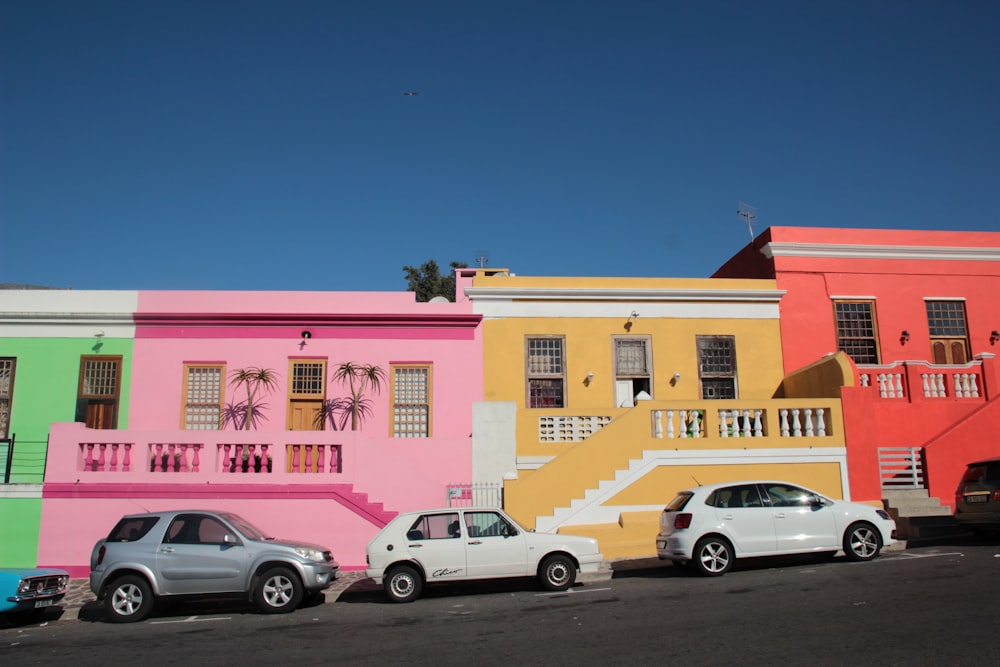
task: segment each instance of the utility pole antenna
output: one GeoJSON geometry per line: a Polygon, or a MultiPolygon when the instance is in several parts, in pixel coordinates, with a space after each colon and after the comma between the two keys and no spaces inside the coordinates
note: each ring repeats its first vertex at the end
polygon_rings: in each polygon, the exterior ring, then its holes
{"type": "Polygon", "coordinates": [[[744,221],[748,228],[750,236],[752,242],[754,238],[753,223],[757,219],[756,208],[743,202],[739,202],[737,213],[744,221]]]}
{"type": "Polygon", "coordinates": [[[489,260],[488,251],[482,250],[476,250],[476,256],[475,261],[479,268],[483,268],[487,264],[489,260]]]}

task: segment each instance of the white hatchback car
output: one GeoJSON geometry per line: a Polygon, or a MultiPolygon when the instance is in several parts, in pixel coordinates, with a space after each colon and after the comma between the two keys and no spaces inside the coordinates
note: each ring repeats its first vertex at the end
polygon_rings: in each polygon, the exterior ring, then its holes
{"type": "Polygon", "coordinates": [[[896,524],[885,511],[870,505],[829,499],[814,491],[787,482],[773,481],[743,481],[697,487],[680,492],[662,512],[656,543],[658,558],[693,565],[702,575],[717,576],[726,573],[737,558],[806,553],[844,553],[850,561],[868,561],[878,556],[882,548],[896,542],[896,524]]]}
{"type": "Polygon", "coordinates": [[[547,590],[557,591],[568,589],[575,582],[578,569],[582,573],[596,572],[603,561],[596,539],[580,536],[540,533],[525,530],[503,512],[494,508],[471,507],[431,510],[401,514],[391,521],[367,545],[367,576],[382,585],[389,598],[397,602],[408,602],[418,598],[425,583],[535,576],[547,590]]]}

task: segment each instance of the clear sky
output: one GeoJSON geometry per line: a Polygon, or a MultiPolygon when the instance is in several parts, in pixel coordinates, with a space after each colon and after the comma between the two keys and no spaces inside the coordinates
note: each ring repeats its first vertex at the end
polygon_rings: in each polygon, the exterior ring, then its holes
{"type": "Polygon", "coordinates": [[[648,0],[229,0],[2,0],[0,9],[0,283],[100,289],[406,290],[402,266],[457,261],[510,269],[519,275],[707,277],[751,238],[737,207],[742,201],[756,207],[755,234],[771,225],[1000,231],[1000,1],[790,0],[648,0]]]}

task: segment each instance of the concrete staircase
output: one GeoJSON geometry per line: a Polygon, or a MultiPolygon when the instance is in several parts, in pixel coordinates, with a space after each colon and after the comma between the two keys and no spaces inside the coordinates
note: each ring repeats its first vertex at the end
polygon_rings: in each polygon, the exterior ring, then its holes
{"type": "Polygon", "coordinates": [[[887,511],[897,523],[897,533],[900,540],[912,540],[942,538],[965,535],[966,531],[956,524],[950,507],[942,504],[939,498],[930,498],[927,489],[902,489],[898,490],[883,490],[883,503],[887,511]]]}

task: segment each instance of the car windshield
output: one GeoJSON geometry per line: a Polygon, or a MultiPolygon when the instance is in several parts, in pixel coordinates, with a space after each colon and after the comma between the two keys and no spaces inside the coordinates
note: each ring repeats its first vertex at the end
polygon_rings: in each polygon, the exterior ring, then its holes
{"type": "Polygon", "coordinates": [[[693,495],[691,492],[682,492],[675,497],[666,507],[664,511],[679,511],[684,508],[684,507],[693,495]]]}
{"type": "Polygon", "coordinates": [[[243,518],[234,514],[226,513],[220,515],[232,524],[241,533],[246,537],[253,540],[273,540],[274,538],[267,535],[261,530],[243,518]]]}

